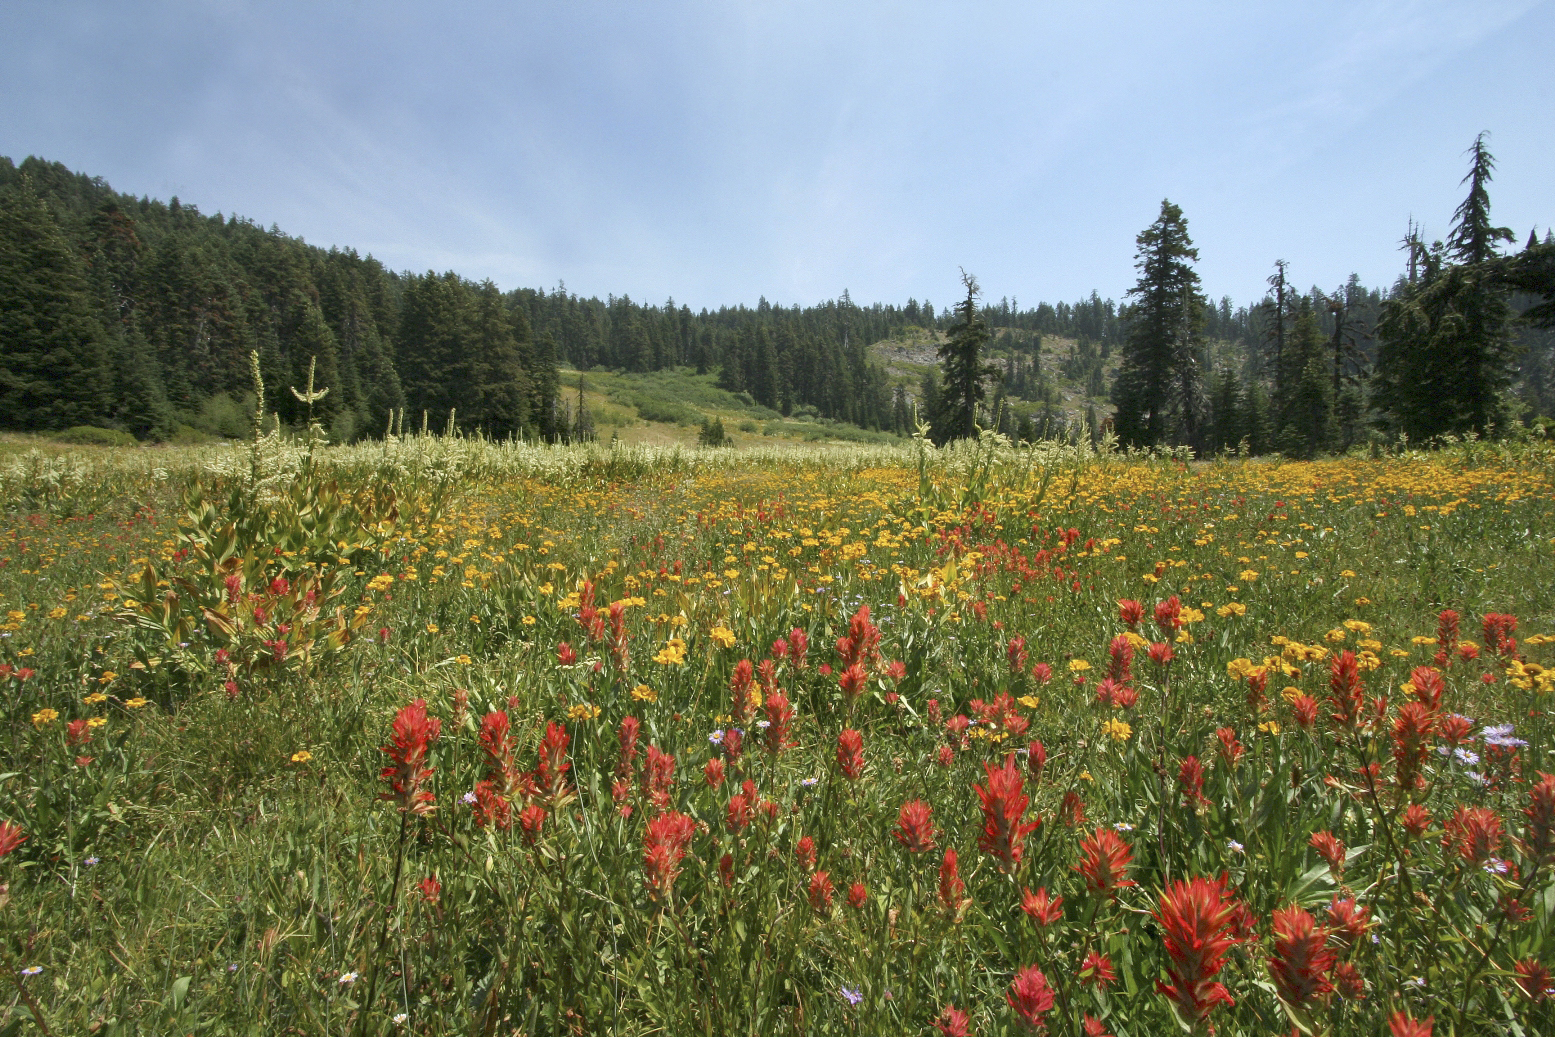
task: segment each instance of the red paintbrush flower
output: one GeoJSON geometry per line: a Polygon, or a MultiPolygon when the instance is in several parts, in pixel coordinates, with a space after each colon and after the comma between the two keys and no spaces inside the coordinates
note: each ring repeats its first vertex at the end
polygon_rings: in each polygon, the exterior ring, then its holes
{"type": "Polygon", "coordinates": [[[970,1037],[969,1018],[966,1012],[956,1009],[953,1004],[947,1004],[933,1022],[935,1029],[944,1037],[970,1037]]]}
{"type": "Polygon", "coordinates": [[[1033,741],[1028,745],[1027,764],[1028,773],[1034,784],[1041,781],[1047,757],[1045,749],[1041,741],[1033,741]]]}
{"type": "Polygon", "coordinates": [[[1347,951],[1355,946],[1368,931],[1371,925],[1369,909],[1358,904],[1354,897],[1344,898],[1335,895],[1327,909],[1329,936],[1340,946],[1347,951]]]}
{"type": "Polygon", "coordinates": [[[1432,712],[1439,710],[1440,702],[1444,689],[1444,685],[1441,673],[1432,667],[1420,666],[1413,669],[1409,683],[1416,698],[1432,712]]]}
{"type": "Polygon", "coordinates": [[[1133,647],[1128,635],[1120,634],[1109,643],[1109,667],[1107,676],[1119,685],[1127,685],[1133,680],[1132,669],[1133,647]]]}
{"type": "Polygon", "coordinates": [[[571,766],[566,758],[571,738],[564,725],[548,722],[539,750],[539,759],[535,777],[538,787],[543,794],[559,797],[565,793],[567,787],[566,772],[571,766]]]}
{"type": "Polygon", "coordinates": [[[737,834],[750,824],[754,816],[755,802],[743,793],[737,793],[732,795],[727,805],[726,826],[731,833],[737,834]]]}
{"type": "Polygon", "coordinates": [[[1061,920],[1063,916],[1062,908],[1063,900],[1062,896],[1050,897],[1046,888],[1042,887],[1035,895],[1028,889],[1024,889],[1021,908],[1038,926],[1045,927],[1061,920]]]}
{"type": "Polygon", "coordinates": [[[1119,617],[1121,621],[1132,629],[1136,627],[1142,621],[1144,612],[1142,604],[1136,600],[1128,599],[1118,600],[1119,610],[1119,617]]]}
{"type": "Polygon", "coordinates": [[[1365,703],[1363,686],[1360,680],[1358,661],[1353,652],[1346,650],[1332,658],[1330,669],[1330,693],[1328,701],[1334,710],[1330,717],[1333,727],[1352,731],[1359,724],[1365,703]]]}
{"type": "Polygon", "coordinates": [[[867,888],[863,882],[856,881],[849,887],[848,898],[848,906],[855,910],[862,910],[868,903],[868,893],[867,888]]]}
{"type": "Polygon", "coordinates": [[[766,695],[778,691],[776,662],[770,658],[762,661],[756,668],[756,678],[759,686],[766,695]]]}
{"type": "Polygon", "coordinates": [[[1509,658],[1516,655],[1517,641],[1511,635],[1517,630],[1518,621],[1514,615],[1490,613],[1484,616],[1482,624],[1485,643],[1501,656],[1509,658]]]}
{"type": "Polygon", "coordinates": [[[1178,597],[1174,595],[1167,600],[1157,603],[1154,609],[1154,618],[1157,624],[1164,630],[1170,633],[1182,627],[1181,616],[1182,605],[1178,597]]]}
{"type": "Polygon", "coordinates": [[[842,671],[838,678],[839,687],[847,701],[851,703],[862,693],[867,682],[867,674],[862,664],[855,662],[842,671]]]}
{"type": "Polygon", "coordinates": [[[401,812],[429,815],[436,810],[432,790],[421,787],[429,780],[434,770],[426,763],[431,746],[440,737],[441,723],[439,719],[427,716],[425,700],[418,698],[400,710],[393,721],[390,745],[381,747],[392,762],[381,771],[379,779],[389,783],[390,790],[379,798],[395,801],[401,812]]]}
{"type": "Polygon", "coordinates": [[[1475,864],[1482,864],[1495,854],[1499,848],[1503,833],[1501,818],[1491,808],[1459,806],[1452,817],[1446,822],[1443,839],[1444,849],[1456,853],[1466,861],[1475,864]]]}
{"type": "Polygon", "coordinates": [[[1132,861],[1132,851],[1126,842],[1112,828],[1098,827],[1093,835],[1082,840],[1080,847],[1081,860],[1075,867],[1083,875],[1088,891],[1115,898],[1119,889],[1136,884],[1127,877],[1127,870],[1132,861]]]}
{"type": "Polygon", "coordinates": [[[1006,647],[1007,658],[1010,668],[1018,674],[1023,673],[1028,657],[1025,639],[1019,636],[1012,636],[1009,640],[1006,647]]]}
{"type": "Polygon", "coordinates": [[[660,811],[668,808],[675,764],[675,756],[661,752],[656,746],[650,745],[647,752],[644,774],[646,792],[650,802],[660,811]]]}
{"type": "Polygon", "coordinates": [[[1555,982],[1552,978],[1551,970],[1533,958],[1525,958],[1514,963],[1513,970],[1516,984],[1524,995],[1536,1002],[1543,1001],[1551,995],[1551,989],[1555,982]]]}
{"type": "Polygon", "coordinates": [[[800,628],[793,628],[788,636],[789,648],[789,660],[796,670],[803,671],[806,667],[806,656],[808,645],[808,637],[800,628]]]}
{"type": "Polygon", "coordinates": [[[1181,761],[1178,777],[1179,790],[1189,805],[1195,808],[1207,808],[1209,803],[1202,793],[1204,778],[1203,766],[1196,756],[1188,756],[1181,761]]]}
{"type": "Polygon", "coordinates": [[[808,888],[808,895],[810,906],[815,913],[822,914],[828,913],[831,909],[835,888],[826,871],[816,871],[811,877],[808,888]]]}
{"type": "Polygon", "coordinates": [[[1419,701],[1405,703],[1400,709],[1393,728],[1394,747],[1392,753],[1395,764],[1397,782],[1406,794],[1424,783],[1420,773],[1428,752],[1436,724],[1436,715],[1426,703],[1419,701]]]}
{"type": "Polygon", "coordinates": [[[1305,694],[1298,694],[1291,702],[1293,718],[1297,725],[1304,730],[1310,730],[1315,724],[1319,708],[1317,701],[1305,694]]]}
{"type": "Polygon", "coordinates": [[[1238,740],[1234,729],[1229,727],[1219,727],[1216,732],[1220,745],[1220,757],[1230,768],[1235,769],[1245,754],[1245,748],[1238,740]]]}
{"type": "Polygon", "coordinates": [[[780,753],[794,744],[790,736],[794,714],[787,698],[780,692],[769,695],[764,704],[764,710],[767,727],[765,732],[767,749],[774,753],[780,753]]]}
{"type": "Polygon", "coordinates": [[[753,668],[749,659],[741,659],[736,665],[730,678],[731,700],[731,722],[738,726],[743,726],[750,716],[753,705],[751,691],[753,680],[753,668]]]}
{"type": "Polygon", "coordinates": [[[1055,997],[1054,992],[1041,970],[1033,964],[1022,969],[1015,975],[1007,995],[1007,1001],[1015,1012],[1023,1027],[1031,1032],[1042,1032],[1045,1028],[1045,1020],[1041,1017],[1053,1008],[1055,997]]]}
{"type": "Polygon", "coordinates": [[[478,827],[494,826],[500,830],[507,830],[512,822],[510,801],[502,793],[494,780],[487,779],[477,782],[474,791],[473,818],[478,827]]]}
{"type": "Polygon", "coordinates": [[[1343,843],[1327,830],[1313,833],[1309,838],[1309,843],[1328,864],[1332,875],[1336,882],[1340,881],[1346,860],[1346,849],[1343,843]]]}
{"type": "Polygon", "coordinates": [[[1170,664],[1174,658],[1174,653],[1172,647],[1169,643],[1162,642],[1150,644],[1147,650],[1148,657],[1155,665],[1164,667],[1170,664]]]}
{"type": "Polygon", "coordinates": [[[1390,1016],[1389,1023],[1390,1037],[1432,1037],[1434,1016],[1428,1017],[1424,1020],[1416,1020],[1402,1011],[1396,1011],[1390,1016]]]}
{"type": "Polygon", "coordinates": [[[813,837],[805,836],[798,840],[795,851],[797,860],[806,872],[813,872],[817,865],[817,850],[813,837]]]}
{"type": "Polygon", "coordinates": [[[1110,957],[1092,949],[1084,959],[1080,972],[1080,978],[1082,983],[1104,989],[1118,978],[1110,957]]]}
{"type": "Polygon", "coordinates": [[[1555,854],[1555,775],[1539,771],[1539,780],[1529,788],[1529,805],[1522,811],[1527,820],[1521,845],[1525,854],[1536,861],[1545,859],[1555,854]]]}
{"type": "Polygon", "coordinates": [[[519,823],[526,842],[533,844],[537,837],[548,815],[544,807],[536,803],[533,803],[523,809],[519,816],[519,823]]]}
{"type": "Polygon", "coordinates": [[[619,753],[615,772],[617,777],[625,778],[631,775],[638,752],[636,745],[640,730],[640,722],[634,716],[626,716],[622,720],[618,730],[619,753]]]}
{"type": "Polygon", "coordinates": [[[1341,962],[1334,967],[1333,980],[1334,987],[1339,996],[1345,1000],[1356,1001],[1364,999],[1366,986],[1364,978],[1353,964],[1346,962],[1341,962]]]}
{"type": "Polygon", "coordinates": [[[1448,609],[1441,612],[1438,619],[1437,641],[1438,647],[1436,664],[1444,667],[1450,665],[1452,655],[1457,647],[1460,629],[1459,625],[1460,617],[1456,611],[1448,609]]]}
{"type": "Polygon", "coordinates": [[[1024,857],[1024,837],[1041,825],[1040,818],[1025,824],[1020,820],[1030,800],[1023,792],[1022,778],[1011,753],[1006,755],[1003,766],[996,769],[989,764],[984,764],[987,781],[986,787],[973,785],[979,798],[985,824],[979,838],[979,847],[998,858],[1004,870],[1012,870],[1024,857]]]}
{"type": "Polygon", "coordinates": [[[1224,881],[1196,877],[1189,880],[1175,880],[1161,895],[1155,917],[1161,928],[1169,960],[1166,969],[1171,983],[1157,981],[1156,990],[1170,999],[1175,1010],[1193,1027],[1202,1022],[1218,1003],[1235,1004],[1225,986],[1214,979],[1224,964],[1224,954],[1236,941],[1230,927],[1236,910],[1231,894],[1224,888],[1224,881]]]}
{"type": "Polygon", "coordinates": [[[941,906],[949,916],[956,919],[969,901],[964,898],[965,884],[959,875],[958,856],[954,848],[946,848],[939,872],[938,893],[941,906]]]}
{"type": "Polygon", "coordinates": [[[28,837],[22,826],[10,821],[0,822],[0,858],[7,856],[18,848],[28,837]]]}
{"type": "Polygon", "coordinates": [[[845,777],[851,780],[857,780],[862,774],[864,763],[861,733],[851,728],[840,732],[837,741],[836,757],[839,768],[845,777]]]}
{"type": "Polygon", "coordinates": [[[1281,997],[1292,1006],[1301,1007],[1332,990],[1328,975],[1335,963],[1335,955],[1324,947],[1328,933],[1316,925],[1312,915],[1297,905],[1274,911],[1272,921],[1274,936],[1273,952],[1269,960],[1270,972],[1281,997]]]}
{"type": "Polygon", "coordinates": [[[655,899],[668,896],[679,873],[679,865],[684,858],[695,829],[694,821],[689,816],[676,812],[667,812],[649,821],[645,835],[644,853],[645,882],[651,897],[655,899]]]}
{"type": "Polygon", "coordinates": [[[565,642],[560,642],[557,647],[557,658],[560,665],[567,666],[576,663],[577,659],[576,653],[569,643],[565,642]]]}
{"type": "Polygon", "coordinates": [[[1400,822],[1406,833],[1413,838],[1420,838],[1434,821],[1428,811],[1421,804],[1410,804],[1400,815],[1400,822]]]}
{"type": "Polygon", "coordinates": [[[712,757],[706,763],[703,768],[705,780],[709,788],[715,789],[720,788],[725,779],[725,764],[723,759],[719,757],[712,757]]]}
{"type": "Polygon", "coordinates": [[[932,810],[928,803],[921,800],[912,800],[903,804],[899,811],[898,826],[892,836],[909,851],[920,852],[934,848],[935,831],[931,816],[932,810]]]}

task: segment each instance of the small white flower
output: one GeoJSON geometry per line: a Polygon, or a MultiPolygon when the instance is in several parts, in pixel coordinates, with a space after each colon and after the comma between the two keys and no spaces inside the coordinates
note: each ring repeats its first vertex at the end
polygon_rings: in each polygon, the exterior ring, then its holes
{"type": "Polygon", "coordinates": [[[1227,839],[1227,846],[1230,851],[1237,853],[1242,853],[1246,850],[1243,844],[1233,839],[1227,839]]]}
{"type": "Polygon", "coordinates": [[[396,1025],[405,1025],[408,1021],[408,1013],[399,1013],[392,1018],[392,1022],[396,1025]]]}
{"type": "Polygon", "coordinates": [[[354,971],[343,973],[339,978],[338,983],[341,985],[348,985],[354,983],[358,978],[358,973],[354,971]]]}
{"type": "Polygon", "coordinates": [[[1116,822],[1113,827],[1120,832],[1128,832],[1133,830],[1135,826],[1126,822],[1116,822]]]}
{"type": "Polygon", "coordinates": [[[467,805],[474,804],[477,800],[476,794],[472,791],[468,791],[461,796],[461,801],[467,805]]]}
{"type": "Polygon", "coordinates": [[[21,974],[27,977],[34,976],[42,972],[43,970],[42,966],[28,966],[21,969],[21,974]]]}

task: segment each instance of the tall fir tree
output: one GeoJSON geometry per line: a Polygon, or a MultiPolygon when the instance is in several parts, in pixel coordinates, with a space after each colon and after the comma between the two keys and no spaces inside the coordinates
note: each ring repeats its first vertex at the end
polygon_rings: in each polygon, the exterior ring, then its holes
{"type": "Polygon", "coordinates": [[[25,178],[0,194],[0,366],[0,424],[15,429],[53,429],[104,421],[109,410],[107,337],[84,273],[84,266],[30,182],[25,178]]]}
{"type": "Polygon", "coordinates": [[[1200,280],[1190,263],[1198,260],[1180,207],[1164,199],[1158,219],[1136,237],[1136,265],[1140,278],[1128,294],[1135,300],[1128,310],[1128,334],[1114,388],[1115,428],[1124,445],[1148,447],[1174,440],[1202,448],[1204,400],[1197,341],[1204,319],[1205,300],[1199,289],[1200,280]]]}
{"type": "Polygon", "coordinates": [[[941,409],[946,426],[945,432],[947,439],[976,436],[978,406],[987,395],[983,380],[999,376],[997,367],[983,362],[983,351],[992,334],[979,310],[977,301],[980,291],[976,278],[962,271],[962,280],[967,296],[956,306],[955,319],[939,349],[943,373],[941,409]]]}
{"type": "MultiPolygon", "coordinates": [[[[1445,248],[1428,250],[1415,281],[1406,282],[1384,306],[1378,325],[1379,342],[1376,401],[1399,430],[1418,441],[1449,433],[1486,432],[1509,419],[1507,391],[1514,373],[1515,351],[1508,327],[1511,315],[1496,246],[1511,239],[1511,231],[1490,224],[1488,186],[1495,163],[1480,134],[1469,150],[1471,168],[1463,181],[1471,190],[1457,210],[1445,248]]],[[[1408,241],[1413,267],[1419,242],[1408,241]]]]}

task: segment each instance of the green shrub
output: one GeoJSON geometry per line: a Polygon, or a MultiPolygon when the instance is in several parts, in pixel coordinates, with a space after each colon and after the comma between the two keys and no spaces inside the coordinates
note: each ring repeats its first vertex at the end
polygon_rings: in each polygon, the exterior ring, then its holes
{"type": "Polygon", "coordinates": [[[52,438],[57,442],[74,445],[105,446],[133,446],[138,443],[133,436],[123,431],[90,426],[75,426],[55,434],[52,438]]]}

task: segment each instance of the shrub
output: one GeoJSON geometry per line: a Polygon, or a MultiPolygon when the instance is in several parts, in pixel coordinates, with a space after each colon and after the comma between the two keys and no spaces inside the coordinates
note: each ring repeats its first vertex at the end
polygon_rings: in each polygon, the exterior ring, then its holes
{"type": "Polygon", "coordinates": [[[115,447],[134,446],[137,442],[133,436],[123,431],[92,426],[75,426],[55,434],[52,438],[57,442],[74,445],[115,447]]]}

